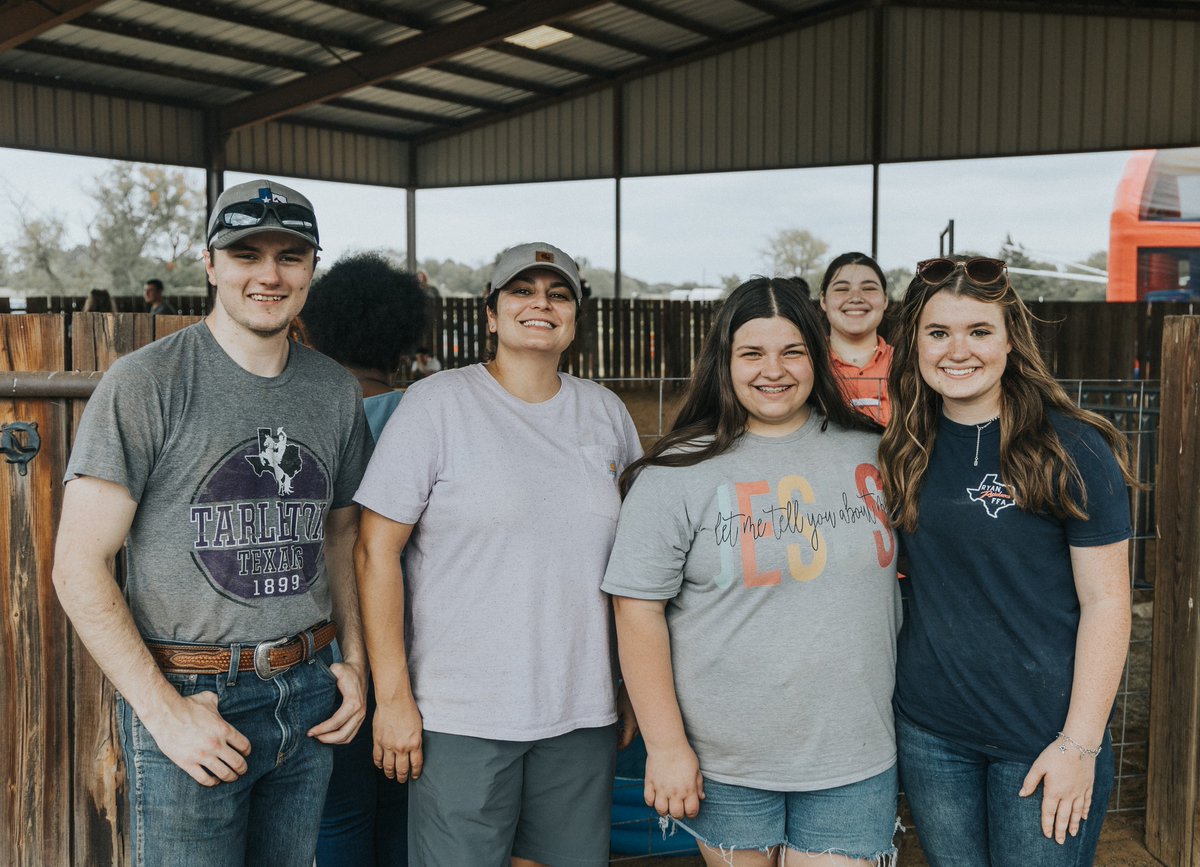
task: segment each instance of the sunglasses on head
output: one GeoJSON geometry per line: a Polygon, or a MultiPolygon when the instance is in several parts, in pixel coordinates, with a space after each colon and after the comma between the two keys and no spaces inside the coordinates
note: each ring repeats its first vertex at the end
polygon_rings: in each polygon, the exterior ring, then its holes
{"type": "Polygon", "coordinates": [[[221,229],[239,229],[262,225],[265,221],[268,214],[272,214],[282,227],[295,230],[312,236],[314,241],[319,240],[315,215],[312,210],[302,205],[289,203],[267,203],[259,201],[234,202],[222,209],[218,216],[214,231],[221,229]]]}
{"type": "Polygon", "coordinates": [[[946,258],[935,258],[922,261],[917,264],[916,273],[919,278],[929,285],[938,285],[950,278],[958,268],[962,267],[968,278],[978,285],[985,286],[1001,282],[1007,278],[1007,264],[1002,260],[986,257],[973,257],[965,260],[954,260],[946,258]]]}

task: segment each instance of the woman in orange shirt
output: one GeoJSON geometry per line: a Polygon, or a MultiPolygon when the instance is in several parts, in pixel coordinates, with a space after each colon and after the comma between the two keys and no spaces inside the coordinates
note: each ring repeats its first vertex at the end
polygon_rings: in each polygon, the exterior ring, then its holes
{"type": "Polygon", "coordinates": [[[838,256],[828,266],[820,287],[820,305],[829,323],[831,358],[847,401],[857,410],[885,426],[891,414],[886,382],[894,350],[876,333],[888,304],[885,275],[874,259],[860,252],[848,252],[838,256]]]}

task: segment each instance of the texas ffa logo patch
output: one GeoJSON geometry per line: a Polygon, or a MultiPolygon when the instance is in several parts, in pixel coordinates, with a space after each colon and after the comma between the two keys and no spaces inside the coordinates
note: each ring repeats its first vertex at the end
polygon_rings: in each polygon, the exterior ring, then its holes
{"type": "Polygon", "coordinates": [[[990,517],[997,518],[1000,511],[1013,505],[1015,501],[1012,490],[1009,486],[999,481],[997,474],[989,472],[976,488],[968,488],[967,492],[972,502],[980,503],[985,509],[990,517]]]}
{"type": "Polygon", "coordinates": [[[608,463],[607,472],[614,480],[617,479],[618,474],[616,461],[610,460],[608,463]]]}

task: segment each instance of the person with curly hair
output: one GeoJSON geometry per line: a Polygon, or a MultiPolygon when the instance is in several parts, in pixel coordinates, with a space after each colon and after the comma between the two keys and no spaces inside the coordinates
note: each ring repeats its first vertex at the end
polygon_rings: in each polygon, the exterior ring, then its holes
{"type": "Polygon", "coordinates": [[[1134,484],[1121,435],[1107,420],[1077,407],[1050,374],[1036,345],[1031,314],[1015,291],[1003,260],[954,257],[922,261],[902,303],[889,384],[895,411],[879,448],[885,495],[907,564],[909,604],[899,639],[895,709],[901,779],[924,851],[934,867],[1080,867],[1093,861],[1114,774],[1108,723],[1125,660],[1130,628],[1128,543],[1131,533],[1127,483],[1134,484]]]}
{"type": "Polygon", "coordinates": [[[377,253],[361,253],[343,257],[315,281],[300,317],[309,345],[338,362],[355,376],[363,390],[364,404],[373,437],[377,440],[384,425],[403,394],[393,388],[401,357],[409,353],[422,337],[426,326],[426,298],[415,276],[397,267],[377,253]]]}
{"type": "MultiPolygon", "coordinates": [[[[373,252],[342,257],[313,284],[300,318],[309,345],[340,363],[357,378],[364,396],[363,404],[372,436],[375,440],[403,394],[392,387],[401,356],[412,350],[425,328],[425,297],[416,278],[373,252]]],[[[373,765],[371,726],[363,726],[351,743],[335,748],[333,771],[326,794],[316,857],[318,867],[402,867],[407,864],[407,788],[389,779],[373,765]]],[[[375,709],[374,689],[369,687],[367,699],[368,720],[375,709]]]]}

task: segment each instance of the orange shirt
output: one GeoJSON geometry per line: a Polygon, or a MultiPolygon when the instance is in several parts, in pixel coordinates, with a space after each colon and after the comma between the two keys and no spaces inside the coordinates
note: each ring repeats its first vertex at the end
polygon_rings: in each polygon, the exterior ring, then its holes
{"type": "Polygon", "coordinates": [[[887,389],[887,379],[893,355],[893,348],[881,338],[877,336],[877,346],[869,361],[861,368],[842,361],[831,347],[831,358],[834,370],[840,380],[843,392],[847,400],[853,407],[884,425],[888,423],[891,416],[891,409],[887,389]]]}

